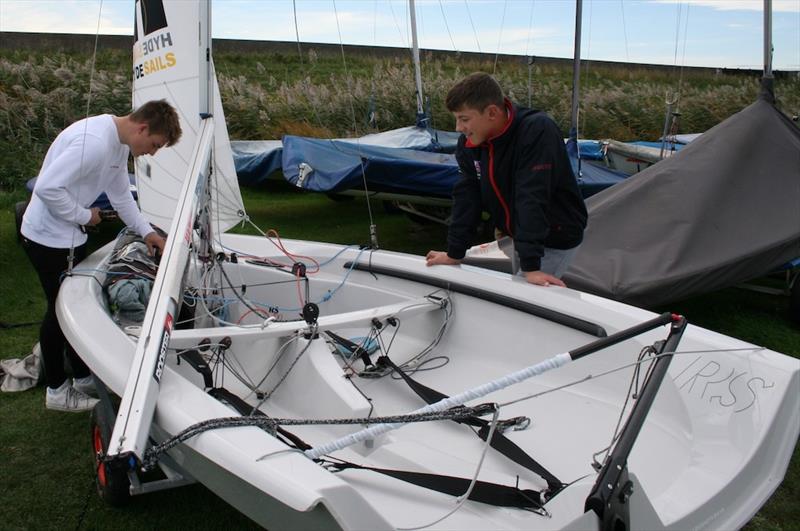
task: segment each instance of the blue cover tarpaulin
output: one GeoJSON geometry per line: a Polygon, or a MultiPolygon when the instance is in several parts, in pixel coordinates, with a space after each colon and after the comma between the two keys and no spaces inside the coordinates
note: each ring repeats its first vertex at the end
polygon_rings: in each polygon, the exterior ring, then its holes
{"type": "MultiPolygon", "coordinates": [[[[454,153],[460,133],[413,126],[409,126],[388,131],[366,135],[359,138],[344,138],[335,140],[362,146],[371,146],[408,149],[441,153],[454,153]]],[[[283,145],[280,140],[243,141],[231,141],[232,152],[239,183],[245,186],[258,186],[265,182],[269,176],[281,168],[283,145]]]]}
{"type": "Polygon", "coordinates": [[[365,177],[368,190],[445,198],[451,198],[452,188],[460,176],[454,155],[410,149],[357,144],[350,141],[315,139],[288,135],[283,138],[283,153],[282,162],[284,177],[290,182],[304,189],[321,192],[335,192],[354,188],[363,190],[365,177]]]}
{"type": "Polygon", "coordinates": [[[622,172],[608,168],[592,161],[586,160],[585,148],[589,145],[586,141],[580,141],[580,163],[579,165],[578,152],[575,140],[571,139],[567,141],[566,147],[579,188],[584,198],[587,198],[605,189],[626,179],[628,175],[622,172]]]}

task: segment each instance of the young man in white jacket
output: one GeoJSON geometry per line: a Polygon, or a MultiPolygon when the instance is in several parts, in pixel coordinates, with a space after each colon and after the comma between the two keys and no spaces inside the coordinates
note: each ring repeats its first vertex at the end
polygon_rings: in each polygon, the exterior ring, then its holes
{"type": "Polygon", "coordinates": [[[47,299],[47,307],[40,330],[40,344],[47,382],[46,405],[48,409],[67,411],[87,411],[98,401],[86,394],[93,389],[90,371],[67,342],[57,320],[55,304],[62,275],[68,269],[70,252],[73,248],[73,266],[85,258],[87,237],[83,227],[97,225],[101,220],[99,208],[90,206],[104,191],[120,218],[142,236],[151,253],[163,250],[165,242],[142,215],[130,192],[127,166],[128,156],[153,155],[162,147],[174,145],[182,135],[176,110],[166,101],[149,101],[129,115],[117,116],[106,114],[87,118],[74,123],[60,133],[48,150],[21,225],[21,233],[23,246],[38,275],[47,299]],[[69,360],[74,378],[72,383],[67,379],[64,364],[65,353],[69,360]]]}

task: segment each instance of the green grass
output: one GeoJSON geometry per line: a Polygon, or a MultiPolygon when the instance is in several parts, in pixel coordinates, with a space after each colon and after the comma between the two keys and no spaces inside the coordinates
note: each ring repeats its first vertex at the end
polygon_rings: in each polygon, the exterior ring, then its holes
{"type": "MultiPolygon", "coordinates": [[[[88,414],[68,414],[45,411],[43,387],[20,393],[0,395],[0,480],[4,503],[0,505],[0,529],[73,529],[81,521],[83,529],[171,529],[186,528],[209,529],[248,529],[253,524],[199,484],[134,498],[128,508],[114,509],[105,506],[94,492],[88,414]]],[[[335,202],[322,195],[312,195],[272,183],[264,190],[244,190],[248,213],[262,229],[276,228],[282,237],[319,240],[347,244],[365,244],[369,238],[367,207],[365,199],[335,202]]],[[[800,358],[800,333],[786,318],[786,301],[782,298],[731,288],[673,305],[668,309],[682,313],[693,323],[800,358]]],[[[20,323],[39,319],[45,307],[35,275],[14,236],[13,205],[23,194],[0,192],[0,266],[2,270],[0,322],[20,323]]],[[[432,248],[443,248],[445,228],[435,225],[418,226],[401,215],[387,213],[379,202],[371,205],[383,248],[422,254],[432,248]]],[[[792,463],[782,486],[747,527],[754,530],[798,530],[800,507],[797,502],[800,485],[800,449],[796,448],[792,463]]],[[[0,359],[25,356],[37,338],[36,327],[0,329],[0,359]]],[[[119,227],[112,225],[92,238],[95,246],[113,237],[119,227]]]]}

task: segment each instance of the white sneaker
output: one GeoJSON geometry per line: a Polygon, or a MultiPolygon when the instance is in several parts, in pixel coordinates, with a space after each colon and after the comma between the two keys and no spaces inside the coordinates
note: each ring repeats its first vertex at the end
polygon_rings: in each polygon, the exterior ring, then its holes
{"type": "Polygon", "coordinates": [[[97,392],[92,375],[82,378],[73,378],[73,387],[78,391],[84,394],[97,397],[97,392]]]}
{"type": "Polygon", "coordinates": [[[52,410],[74,412],[80,412],[92,410],[99,400],[91,397],[76,389],[66,381],[62,386],[55,390],[48,388],[46,392],[46,408],[52,410]]]}

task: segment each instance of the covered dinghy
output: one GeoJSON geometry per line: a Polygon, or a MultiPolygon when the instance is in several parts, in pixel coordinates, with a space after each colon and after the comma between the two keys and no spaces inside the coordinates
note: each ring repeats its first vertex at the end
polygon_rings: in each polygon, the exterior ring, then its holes
{"type": "Polygon", "coordinates": [[[677,154],[594,196],[587,203],[589,222],[583,243],[564,279],[570,287],[640,306],[651,307],[729,286],[766,274],[800,255],[800,129],[775,107],[771,83],[764,82],[758,101],[710,130],[677,154]]]}
{"type": "MultiPolygon", "coordinates": [[[[383,132],[365,135],[359,138],[343,138],[336,141],[358,145],[408,149],[441,153],[454,153],[460,133],[439,130],[417,126],[409,126],[383,132]]],[[[260,141],[232,141],[231,146],[237,174],[241,185],[250,186],[262,185],[271,175],[282,167],[283,142],[279,140],[262,140],[260,141]]]]}
{"type": "Polygon", "coordinates": [[[389,192],[445,198],[450,198],[453,186],[460,176],[454,155],[409,149],[362,144],[341,140],[326,140],[286,135],[283,139],[284,150],[282,163],[284,176],[291,183],[302,188],[319,192],[335,192],[362,187],[365,177],[371,192],[389,192]]]}

